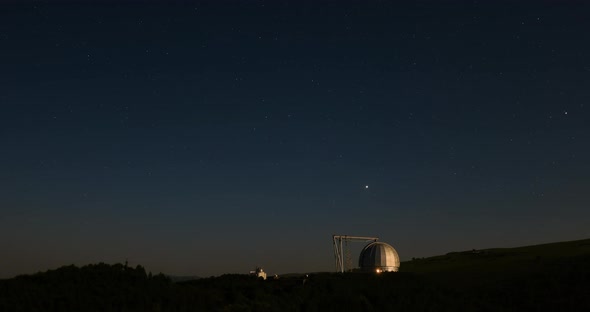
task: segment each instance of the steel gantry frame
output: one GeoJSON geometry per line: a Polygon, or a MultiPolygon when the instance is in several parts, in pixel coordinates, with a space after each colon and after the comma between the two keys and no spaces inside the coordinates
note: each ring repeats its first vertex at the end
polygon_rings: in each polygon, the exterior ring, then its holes
{"type": "Polygon", "coordinates": [[[344,256],[345,252],[348,252],[348,258],[350,257],[348,248],[347,246],[349,241],[361,241],[368,242],[372,241],[374,242],[378,241],[378,237],[351,236],[348,235],[333,235],[333,240],[334,254],[336,267],[336,271],[342,273],[352,269],[352,267],[346,269],[346,264],[344,260],[344,256]]]}

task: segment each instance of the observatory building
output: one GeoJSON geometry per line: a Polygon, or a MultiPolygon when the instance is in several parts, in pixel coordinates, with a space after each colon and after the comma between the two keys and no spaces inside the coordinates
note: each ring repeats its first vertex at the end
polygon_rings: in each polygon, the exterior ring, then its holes
{"type": "Polygon", "coordinates": [[[265,280],[267,279],[267,275],[261,267],[256,267],[256,269],[249,272],[251,276],[256,276],[257,278],[261,278],[264,280],[265,280]]]}
{"type": "Polygon", "coordinates": [[[355,236],[341,235],[332,235],[336,268],[336,271],[341,273],[353,271],[357,271],[352,266],[352,260],[350,257],[350,250],[348,247],[348,242],[357,241],[369,242],[361,251],[359,259],[359,266],[361,271],[378,273],[385,272],[398,272],[400,265],[400,259],[396,250],[389,244],[382,242],[378,242],[378,237],[355,236]]]}
{"type": "Polygon", "coordinates": [[[364,247],[360,254],[359,261],[359,266],[362,271],[379,273],[384,272],[397,272],[400,265],[400,259],[396,250],[389,244],[382,242],[375,242],[370,243],[364,247]]]}

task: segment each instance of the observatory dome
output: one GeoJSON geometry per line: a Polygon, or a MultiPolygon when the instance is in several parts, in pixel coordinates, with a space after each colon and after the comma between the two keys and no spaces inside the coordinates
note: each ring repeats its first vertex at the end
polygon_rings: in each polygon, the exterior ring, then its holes
{"type": "Polygon", "coordinates": [[[359,266],[363,271],[380,272],[394,272],[398,271],[400,264],[400,259],[398,254],[392,246],[386,243],[380,242],[373,242],[365,246],[361,252],[359,259],[359,266]]]}

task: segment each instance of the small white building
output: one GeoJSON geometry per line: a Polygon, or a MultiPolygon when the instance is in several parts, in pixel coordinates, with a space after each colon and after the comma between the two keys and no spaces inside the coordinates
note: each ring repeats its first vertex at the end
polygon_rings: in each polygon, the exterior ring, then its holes
{"type": "Polygon", "coordinates": [[[267,279],[267,274],[263,270],[261,267],[257,267],[256,270],[252,271],[250,271],[250,275],[255,276],[258,278],[262,277],[264,281],[265,280],[267,279]]]}

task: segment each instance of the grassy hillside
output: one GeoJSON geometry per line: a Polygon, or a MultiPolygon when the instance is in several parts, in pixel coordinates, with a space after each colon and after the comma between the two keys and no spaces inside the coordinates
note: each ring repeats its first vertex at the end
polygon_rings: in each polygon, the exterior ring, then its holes
{"type": "Polygon", "coordinates": [[[512,248],[498,248],[447,253],[449,254],[403,262],[399,271],[417,275],[424,278],[430,283],[454,292],[473,302],[481,303],[492,310],[528,310],[547,311],[552,309],[564,311],[584,311],[590,308],[590,247],[590,239],[512,248]]]}
{"type": "Polygon", "coordinates": [[[464,251],[462,252],[453,252],[443,255],[403,262],[400,268],[400,272],[426,273],[431,272],[497,272],[516,271],[542,270],[544,266],[565,265],[569,262],[575,262],[590,255],[590,239],[581,240],[512,248],[500,248],[464,251]]]}

